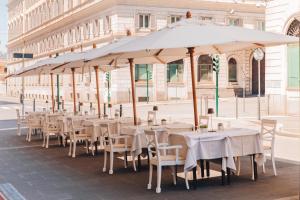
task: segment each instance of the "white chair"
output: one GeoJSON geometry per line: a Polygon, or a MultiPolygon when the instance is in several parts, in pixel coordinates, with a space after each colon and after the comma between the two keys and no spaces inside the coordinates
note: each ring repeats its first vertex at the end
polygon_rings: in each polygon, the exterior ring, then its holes
{"type": "MultiPolygon", "coordinates": [[[[261,122],[261,128],[260,132],[261,138],[263,145],[264,151],[264,155],[269,154],[270,154],[271,159],[273,167],[274,175],[277,176],[276,166],[275,163],[274,150],[275,138],[277,122],[276,120],[262,119],[261,122]]],[[[237,174],[239,177],[240,173],[240,170],[241,166],[240,161],[240,157],[238,157],[236,158],[237,168],[237,174]]],[[[253,161],[252,157],[251,159],[252,179],[254,180],[253,161]]],[[[265,173],[265,165],[263,162],[263,173],[265,173]]]]}
{"type": "Polygon", "coordinates": [[[60,128],[59,128],[57,116],[46,115],[43,128],[43,142],[42,147],[48,148],[49,146],[49,142],[50,136],[59,136],[60,134],[60,128]]]}
{"type": "MultiPolygon", "coordinates": [[[[157,166],[157,182],[156,193],[160,193],[161,191],[161,180],[162,168],[163,166],[167,166],[171,167],[172,170],[173,180],[174,185],[176,185],[176,175],[177,177],[176,171],[178,165],[183,165],[185,164],[185,160],[181,157],[179,155],[179,149],[183,147],[180,145],[174,145],[170,146],[166,143],[159,143],[158,140],[158,135],[157,131],[153,130],[145,130],[145,133],[148,140],[148,144],[149,164],[149,182],[147,188],[147,189],[151,189],[152,185],[152,181],[153,167],[154,165],[157,166]],[[171,150],[175,151],[175,155],[173,154],[166,154],[171,150]]],[[[185,173],[185,176],[186,188],[189,189],[189,185],[187,177],[187,173],[185,173]]]]}
{"type": "Polygon", "coordinates": [[[21,116],[20,114],[20,110],[18,109],[16,109],[17,117],[17,135],[20,136],[21,136],[21,126],[22,126],[26,124],[26,121],[25,116],[21,116]]]}
{"type": "MultiPolygon", "coordinates": [[[[276,130],[277,122],[276,120],[262,119],[261,122],[261,136],[263,144],[264,150],[264,154],[270,155],[270,156],[272,163],[274,175],[277,176],[274,153],[275,139],[276,130]]],[[[265,166],[263,163],[263,173],[265,173],[265,166]]]]}
{"type": "Polygon", "coordinates": [[[39,131],[37,130],[41,131],[43,127],[42,123],[41,116],[39,116],[29,115],[28,117],[27,115],[26,122],[26,126],[28,127],[28,131],[26,137],[26,141],[31,142],[31,137],[34,131],[39,131]]]}
{"type": "Polygon", "coordinates": [[[68,155],[73,157],[74,159],[76,156],[76,146],[78,141],[85,141],[86,145],[86,152],[88,155],[89,146],[89,142],[91,139],[91,135],[85,133],[85,129],[87,129],[83,126],[82,125],[82,120],[75,120],[72,118],[67,118],[67,125],[69,132],[70,144],[69,151],[68,155]],[[73,150],[72,148],[73,146],[73,150]]]}
{"type": "MultiPolygon", "coordinates": [[[[124,153],[124,165],[126,169],[127,167],[127,162],[126,164],[127,158],[127,152],[131,150],[130,149],[128,145],[128,141],[129,136],[125,135],[113,134],[110,132],[109,124],[100,124],[100,128],[102,136],[104,138],[104,163],[103,172],[106,172],[107,158],[108,151],[110,154],[110,165],[109,174],[113,174],[113,169],[114,153],[124,153]],[[123,140],[123,142],[121,141],[119,140],[123,140]]],[[[133,160],[133,165],[134,169],[136,169],[134,159],[133,160]]]]}

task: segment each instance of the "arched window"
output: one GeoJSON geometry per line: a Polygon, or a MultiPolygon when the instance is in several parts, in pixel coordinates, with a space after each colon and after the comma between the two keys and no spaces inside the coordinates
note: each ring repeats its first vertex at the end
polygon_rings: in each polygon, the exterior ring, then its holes
{"type": "Polygon", "coordinates": [[[228,81],[231,82],[237,82],[237,63],[235,59],[234,58],[230,58],[228,62],[228,81]]]}
{"type": "Polygon", "coordinates": [[[212,81],[212,63],[213,65],[212,58],[208,55],[201,55],[198,59],[198,82],[207,81],[212,81]]]}
{"type": "Polygon", "coordinates": [[[182,83],[183,81],[183,74],[184,70],[183,61],[181,58],[181,60],[173,61],[175,62],[168,63],[167,68],[167,82],[172,83],[182,83]]]}

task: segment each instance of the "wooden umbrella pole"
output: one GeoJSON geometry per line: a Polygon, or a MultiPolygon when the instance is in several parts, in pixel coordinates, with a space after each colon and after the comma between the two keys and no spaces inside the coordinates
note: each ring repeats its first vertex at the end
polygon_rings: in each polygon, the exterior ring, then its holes
{"type": "Polygon", "coordinates": [[[196,86],[195,78],[194,61],[194,47],[190,47],[189,49],[188,47],[188,52],[190,56],[191,70],[192,86],[193,103],[194,111],[194,119],[195,129],[199,128],[198,127],[198,114],[197,103],[196,86]]]}
{"type": "Polygon", "coordinates": [[[55,106],[54,95],[54,91],[53,78],[53,74],[52,73],[50,74],[51,78],[51,90],[52,104],[52,112],[54,113],[55,106]]]}
{"type": "Polygon", "coordinates": [[[72,74],[73,89],[73,106],[74,114],[76,114],[76,90],[75,86],[76,88],[75,83],[75,68],[71,68],[72,74]]]}
{"type": "Polygon", "coordinates": [[[99,84],[99,76],[98,74],[99,68],[98,66],[94,66],[95,74],[96,78],[96,82],[97,98],[98,114],[98,118],[102,117],[101,116],[100,103],[100,99],[99,84]]]}
{"type": "Polygon", "coordinates": [[[134,125],[137,125],[137,121],[136,108],[136,104],[135,91],[135,87],[134,72],[133,58],[129,58],[128,61],[129,59],[130,67],[130,73],[131,83],[131,87],[132,93],[131,91],[132,97],[133,108],[134,120],[134,125]]]}

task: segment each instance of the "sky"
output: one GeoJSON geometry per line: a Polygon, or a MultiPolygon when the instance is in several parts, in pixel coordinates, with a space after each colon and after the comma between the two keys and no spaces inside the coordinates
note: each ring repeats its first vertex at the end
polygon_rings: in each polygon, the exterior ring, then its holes
{"type": "Polygon", "coordinates": [[[7,11],[7,0],[0,0],[0,52],[6,52],[7,36],[8,38],[7,27],[8,14],[7,11]]]}

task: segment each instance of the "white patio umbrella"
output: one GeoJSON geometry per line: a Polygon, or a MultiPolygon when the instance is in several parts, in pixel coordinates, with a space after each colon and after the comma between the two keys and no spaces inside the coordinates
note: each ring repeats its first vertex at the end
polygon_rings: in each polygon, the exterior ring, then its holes
{"type": "Polygon", "coordinates": [[[170,25],[163,29],[132,41],[114,50],[108,56],[115,55],[116,62],[120,63],[129,59],[131,68],[133,68],[133,60],[142,58],[154,56],[160,60],[164,58],[177,57],[183,58],[189,55],[191,64],[192,91],[193,95],[194,119],[195,127],[198,127],[198,119],[196,95],[196,86],[194,70],[194,60],[193,58],[195,54],[220,54],[239,50],[252,49],[259,47],[266,47],[298,42],[298,38],[284,35],[239,27],[222,25],[201,23],[191,19],[191,15],[188,11],[187,15],[187,19],[174,24],[170,25]]]}

